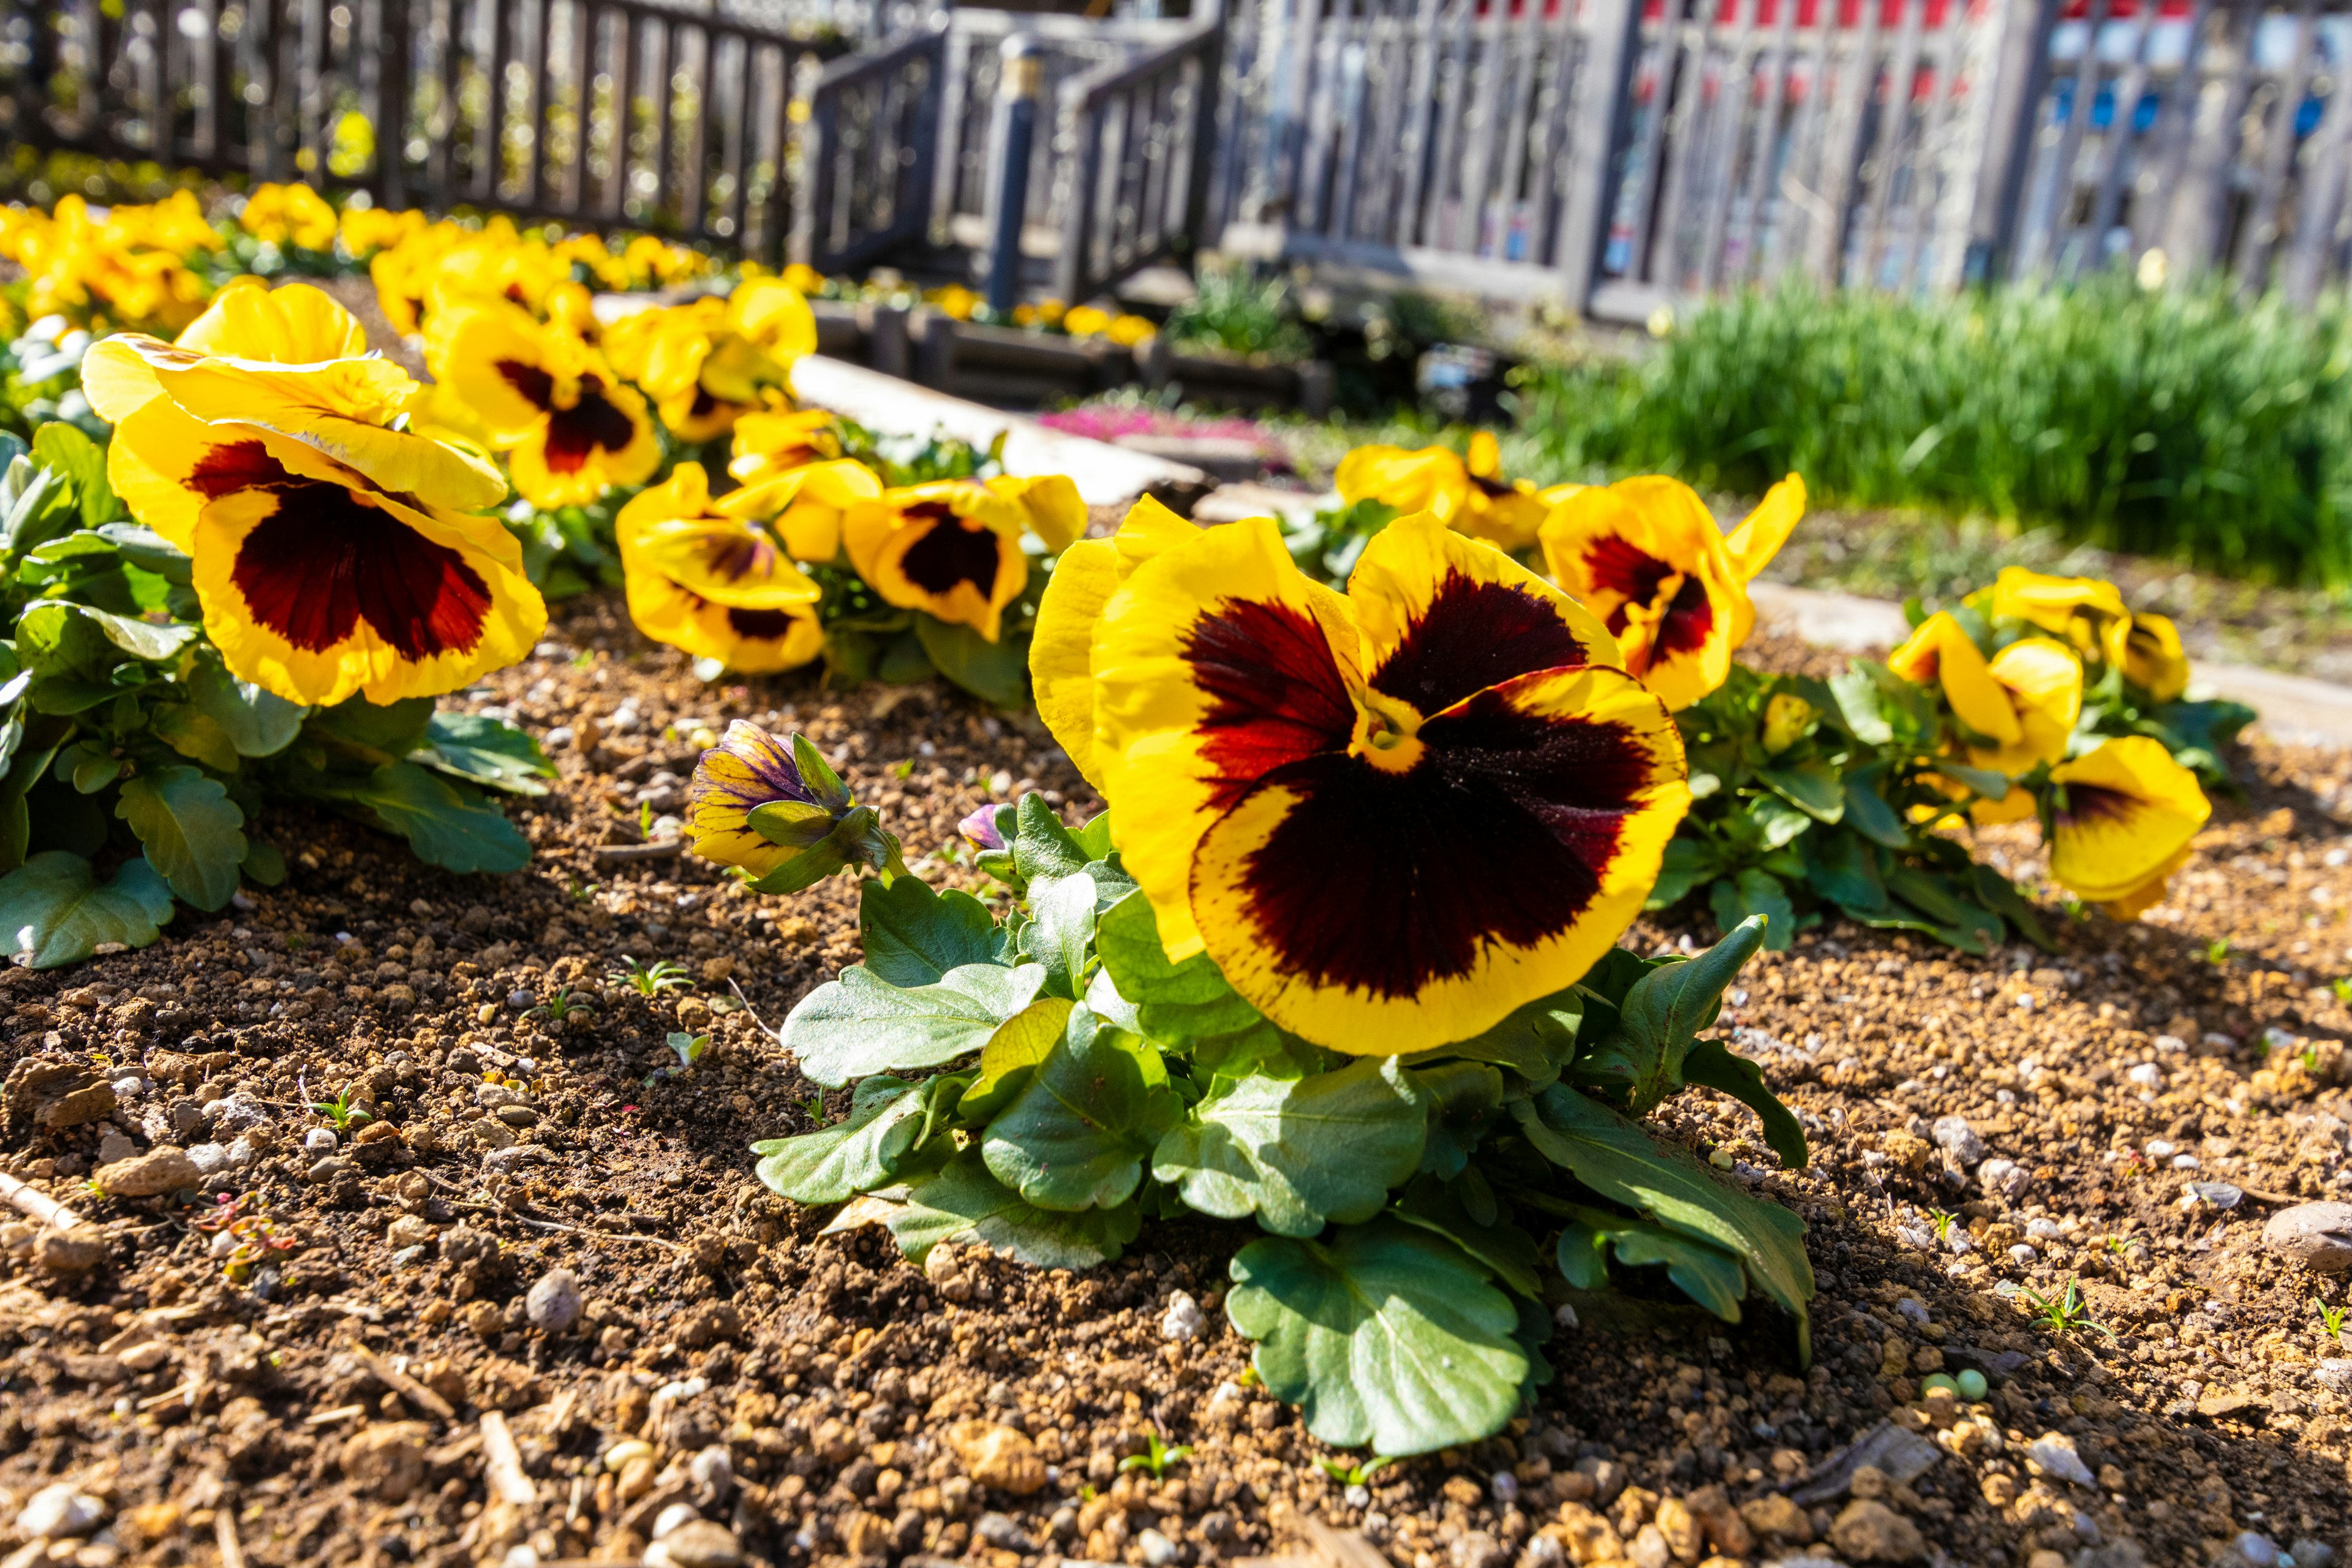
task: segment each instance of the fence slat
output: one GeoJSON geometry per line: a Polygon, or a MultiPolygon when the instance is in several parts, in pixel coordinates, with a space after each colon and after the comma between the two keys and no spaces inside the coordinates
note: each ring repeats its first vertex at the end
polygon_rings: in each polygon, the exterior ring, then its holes
{"type": "Polygon", "coordinates": [[[2286,183],[2296,148],[2296,116],[2308,84],[2315,49],[2317,0],[2303,0],[2298,8],[2294,50],[2283,91],[2278,94],[2265,123],[2263,162],[2256,187],[2256,200],[2250,217],[2241,230],[2233,267],[2242,296],[2258,295],[2266,285],[2286,183]]]}

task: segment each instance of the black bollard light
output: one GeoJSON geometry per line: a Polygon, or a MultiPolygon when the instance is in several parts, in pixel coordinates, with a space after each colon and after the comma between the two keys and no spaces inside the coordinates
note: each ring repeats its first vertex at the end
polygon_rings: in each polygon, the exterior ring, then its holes
{"type": "Polygon", "coordinates": [[[992,321],[1007,321],[1017,300],[1021,271],[1021,237],[1024,220],[1032,153],[1043,79],[1043,61],[1037,38],[1019,32],[1006,37],[1001,47],[1002,65],[991,142],[997,153],[992,185],[992,238],[985,298],[992,321]]]}

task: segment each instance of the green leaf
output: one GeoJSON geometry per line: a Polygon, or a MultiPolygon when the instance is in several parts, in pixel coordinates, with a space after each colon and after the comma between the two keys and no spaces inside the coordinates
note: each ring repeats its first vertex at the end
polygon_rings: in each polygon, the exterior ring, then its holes
{"type": "Polygon", "coordinates": [[[1793,766],[1759,767],[1756,775],[1782,799],[1818,821],[1833,824],[1843,816],[1844,798],[1840,774],[1827,762],[1815,760],[1793,766]]]}
{"type": "Polygon", "coordinates": [[[285,881],[286,867],[282,854],[275,845],[266,840],[249,837],[247,851],[240,868],[246,879],[262,887],[278,887],[285,881]]]}
{"type": "Polygon", "coordinates": [[[1114,852],[1112,838],[1112,818],[1108,811],[1097,814],[1073,832],[1073,837],[1091,863],[1107,860],[1114,852]]]}
{"type": "Polygon", "coordinates": [[[925,1098],[915,1085],[889,1076],[875,1076],[858,1084],[849,1116],[841,1122],[805,1134],[752,1144],[751,1152],[761,1156],[757,1167],[758,1178],[777,1194],[802,1204],[821,1205],[843,1202],[856,1194],[888,1184],[925,1128],[925,1098]]]}
{"type": "Polygon", "coordinates": [[[1763,845],[1768,849],[1775,849],[1797,840],[1815,825],[1815,817],[1790,805],[1777,795],[1768,794],[1752,797],[1748,804],[1748,816],[1760,832],[1763,845]]]}
{"type": "Polygon", "coordinates": [[[85,960],[101,943],[120,943],[135,949],[153,942],[173,913],[172,893],[163,879],[142,857],[125,862],[107,883],[99,883],[88,860],[67,852],[38,853],[0,879],[0,935],[11,958],[40,970],[85,960]]]}
{"type": "Polygon", "coordinates": [[[166,703],[156,706],[151,712],[150,731],[175,751],[218,772],[235,773],[241,765],[241,758],[227,734],[210,716],[192,703],[166,703]]]}
{"type": "Polygon", "coordinates": [[[2032,943],[2048,952],[2056,949],[2041,922],[2037,910],[2008,878],[1991,867],[1979,862],[1971,866],[1971,879],[1979,900],[1986,909],[2010,921],[2032,943]]]}
{"type": "Polygon", "coordinates": [[[1878,866],[1878,857],[1871,844],[1847,827],[1809,835],[1802,847],[1807,882],[1817,894],[1839,904],[1878,909],[1885,904],[1885,894],[1878,866]]]}
{"type": "Polygon", "coordinates": [[[1908,847],[1909,836],[1895,809],[1879,792],[1886,774],[1884,764],[1875,763],[1846,775],[1843,784],[1845,799],[1844,824],[1867,838],[1885,847],[1899,850],[1908,847]]]}
{"type": "Polygon", "coordinates": [[[1894,740],[1894,731],[1882,707],[1882,687],[1866,670],[1851,666],[1827,681],[1847,727],[1858,741],[1872,746],[1885,746],[1894,740]]]}
{"type": "Polygon", "coordinates": [[[1183,1201],[1202,1212],[1228,1219],[1255,1215],[1264,1227],[1286,1236],[1313,1236],[1332,1220],[1347,1223],[1366,1219],[1383,1206],[1390,1190],[1406,1182],[1420,1165],[1428,1119],[1404,1068],[1391,1058],[1364,1058],[1339,1070],[1288,1079],[1248,1077],[1195,1107],[1190,1119],[1170,1130],[1154,1152],[1153,1176],[1181,1185],[1183,1201]]]}
{"type": "Polygon", "coordinates": [[[1028,704],[1027,638],[1005,636],[992,644],[974,628],[960,623],[946,623],[920,611],[914,616],[916,636],[933,666],[950,681],[997,708],[1019,711],[1028,704]]]}
{"type": "Polygon", "coordinates": [[[1786,951],[1793,941],[1796,923],[1795,911],[1782,883],[1769,872],[1752,867],[1740,872],[1736,879],[1726,878],[1716,882],[1710,890],[1710,906],[1720,930],[1727,934],[1751,917],[1762,915],[1769,919],[1764,945],[1773,951],[1786,951]]]}
{"type": "Polygon", "coordinates": [[[1606,1283],[1605,1268],[1589,1284],[1570,1274],[1572,1267],[1582,1279],[1591,1279],[1604,1245],[1613,1250],[1619,1264],[1628,1267],[1666,1266],[1669,1279],[1690,1298],[1724,1322],[1741,1321],[1740,1301],[1748,1284],[1738,1258],[1716,1247],[1643,1220],[1626,1219],[1579,1205],[1563,1231],[1557,1250],[1563,1276],[1576,1289],[1597,1289],[1606,1283]]]}
{"type": "Polygon", "coordinates": [[[1034,1001],[1045,975],[1042,965],[1030,964],[1011,969],[987,963],[960,966],[933,984],[896,987],[862,965],[849,966],[837,981],[820,985],[793,1008],[779,1032],[779,1043],[800,1058],[801,1071],[813,1081],[832,1087],[877,1072],[938,1066],[981,1048],[1001,1026],[1034,1001]]]}
{"type": "Polygon", "coordinates": [[[1041,997],[998,1026],[982,1048],[978,1078],[964,1090],[957,1110],[958,1116],[973,1124],[986,1124],[1027,1085],[1035,1067],[1048,1058],[1069,1028],[1077,1005],[1062,997],[1041,997]]]}
{"type": "Polygon", "coordinates": [[[500,812],[473,791],[414,764],[396,763],[377,767],[363,784],[335,787],[328,796],[365,811],[380,827],[407,839],[413,851],[422,861],[457,872],[501,872],[520,869],[530,859],[530,845],[500,812]]]}
{"type": "Polygon", "coordinates": [[[1116,1028],[1073,1028],[1034,1069],[1027,1084],[988,1125],[981,1148],[990,1173],[1034,1205],[1056,1210],[1118,1207],[1134,1194],[1153,1146],[1182,1111],[1155,1048],[1116,1028]]]}
{"type": "Polygon", "coordinates": [[[238,754],[248,758],[274,755],[292,742],[311,710],[281,698],[255,683],[238,680],[221,668],[201,662],[186,682],[193,702],[224,731],[238,754]]]}
{"type": "Polygon", "coordinates": [[[1140,1232],[1141,1210],[1132,1202],[1112,1208],[1052,1212],[1030,1205],[991,1175],[978,1150],[967,1150],[929,1178],[913,1184],[907,1205],[887,1222],[906,1255],[919,1263],[935,1244],[971,1237],[1031,1268],[1083,1270],[1114,1259],[1140,1232]]]}
{"type": "Polygon", "coordinates": [[[114,814],[129,824],[144,847],[147,858],[181,900],[199,910],[209,911],[224,907],[239,886],[239,868],[248,850],[242,813],[221,783],[188,765],[175,765],[133,776],[121,785],[114,814]]]}
{"type": "Polygon", "coordinates": [[[33,433],[31,450],[36,459],[61,471],[71,480],[84,527],[94,528],[121,515],[121,507],[108,479],[105,449],[77,426],[59,419],[41,424],[33,433]]]}
{"type": "Polygon", "coordinates": [[[1045,989],[1052,994],[1076,999],[1086,986],[1092,960],[1096,926],[1096,882],[1083,874],[1033,881],[1028,891],[1033,921],[1024,930],[1022,940],[1026,954],[1043,963],[1046,971],[1045,989]]]}
{"type": "Polygon", "coordinates": [[[1632,1105],[1635,1115],[1645,1114],[1662,1100],[1667,1089],[1680,1081],[1683,1060],[1700,1030],[1711,1026],[1719,1015],[1722,993],[1762,944],[1766,935],[1766,919],[1751,915],[1708,949],[1690,959],[1654,966],[1630,988],[1620,1006],[1619,1027],[1641,1069],[1633,1088],[1632,1105]]]}
{"type": "Polygon", "coordinates": [[[411,759],[487,787],[533,797],[549,793],[541,780],[556,777],[558,773],[535,738],[518,728],[484,716],[436,710],[428,721],[425,744],[411,759]]]}
{"type": "Polygon", "coordinates": [[[1538,1253],[1536,1241],[1510,1219],[1490,1214],[1486,1223],[1475,1216],[1458,1191],[1462,1184],[1443,1182],[1424,1174],[1411,1184],[1390,1212],[1400,1218],[1446,1237],[1487,1268],[1499,1282],[1517,1293],[1530,1298],[1539,1297],[1541,1285],[1535,1265],[1538,1253]]]}
{"type": "Polygon", "coordinates": [[[188,586],[193,584],[193,558],[155,532],[135,523],[114,521],[99,525],[95,531],[127,561],[174,585],[188,586]]]}
{"type": "Polygon", "coordinates": [[[1194,954],[1180,963],[1169,963],[1148,897],[1139,891],[1129,895],[1097,918],[1096,942],[1101,963],[1124,998],[1137,1005],[1143,1032],[1156,1039],[1213,1037],[1244,1030],[1261,1019],[1257,1009],[1235,993],[1206,953],[1194,954]]]}
{"type": "Polygon", "coordinates": [[[1683,1081],[1717,1089],[1742,1102],[1759,1116],[1768,1144],[1788,1170],[1803,1170],[1810,1160],[1807,1142],[1800,1121],[1766,1086],[1759,1065],[1731,1053],[1721,1039],[1710,1039],[1695,1045],[1682,1063],[1683,1081]]]}
{"type": "Polygon", "coordinates": [[[1005,937],[985,905],[970,894],[954,889],[937,894],[917,876],[899,876],[886,886],[880,878],[866,879],[860,885],[859,925],[866,968],[891,985],[910,986],[935,984],[950,971],[969,964],[1002,963],[1005,937]]]}
{"type": "Polygon", "coordinates": [[[1450,1058],[1486,1062],[1508,1069],[1529,1086],[1538,1088],[1556,1080],[1566,1063],[1572,1058],[1588,1003],[1581,986],[1575,986],[1522,1005],[1481,1035],[1409,1058],[1413,1065],[1450,1058]]]}
{"type": "Polygon", "coordinates": [[[1459,1174],[1501,1110],[1505,1088],[1502,1073],[1495,1067],[1479,1062],[1455,1061],[1412,1070],[1412,1081],[1426,1099],[1428,1126],[1420,1169],[1447,1182],[1459,1174]]]}
{"type": "Polygon", "coordinates": [[[1814,1292],[1813,1275],[1802,1244],[1804,1226],[1796,1216],[1779,1205],[1724,1185],[1685,1149],[1658,1142],[1626,1117],[1559,1084],[1531,1100],[1514,1101],[1512,1108],[1531,1144],[1549,1160],[1609,1199],[1638,1210],[1669,1228],[1717,1245],[1738,1257],[1761,1291],[1798,1319],[1801,1345],[1809,1355],[1808,1303],[1814,1292]]]}
{"type": "Polygon", "coordinates": [[[1017,804],[1013,833],[1008,841],[1017,874],[1024,883],[1082,873],[1091,862],[1090,856],[1039,794],[1025,794],[1017,804]]]}
{"type": "Polygon", "coordinates": [[[1327,1444],[1400,1457],[1475,1442],[1498,1431],[1517,1412],[1530,1362],[1516,1337],[1518,1309],[1457,1246],[1423,1229],[1386,1216],[1341,1230],[1328,1243],[1276,1237],[1244,1246],[1232,1259],[1228,1312],[1237,1331],[1258,1342],[1252,1363],[1273,1396],[1299,1405],[1311,1434],[1327,1444]]]}
{"type": "Polygon", "coordinates": [[[376,764],[397,763],[424,743],[435,709],[434,698],[407,699],[389,705],[378,705],[355,697],[334,706],[314,712],[309,726],[316,733],[376,764]]]}
{"type": "Polygon", "coordinates": [[[2003,773],[1960,764],[1945,758],[1937,758],[1935,768],[1936,773],[1972,791],[1991,802],[2004,799],[2011,784],[2003,773]]]}
{"type": "Polygon", "coordinates": [[[1698,885],[1716,877],[1723,868],[1714,847],[1705,841],[1678,836],[1668,842],[1659,876],[1643,904],[1646,910],[1662,910],[1678,903],[1698,885]]]}

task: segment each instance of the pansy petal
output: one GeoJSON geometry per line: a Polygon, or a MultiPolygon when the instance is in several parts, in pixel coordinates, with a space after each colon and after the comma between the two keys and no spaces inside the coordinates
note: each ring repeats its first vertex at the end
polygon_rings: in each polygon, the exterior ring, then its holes
{"type": "Polygon", "coordinates": [[[2077,615],[2120,617],[2127,615],[2119,590],[2114,584],[2095,579],[2057,577],[2011,565],[1999,572],[1992,590],[1991,613],[1995,618],[2022,620],[2053,633],[2066,633],[2077,615]]]}
{"type": "Polygon", "coordinates": [[[1403,513],[1428,510],[1447,521],[1461,509],[1469,487],[1468,474],[1462,458],[1447,449],[1434,447],[1412,451],[1391,446],[1367,446],[1355,448],[1344,456],[1334,476],[1335,487],[1347,503],[1373,500],[1403,513]]]}
{"type": "Polygon", "coordinates": [[[1752,581],[1777,554],[1804,513],[1807,496],[1802,478],[1793,472],[1773,486],[1759,504],[1726,540],[1726,551],[1741,583],[1752,581]]]}
{"type": "Polygon", "coordinates": [[[2063,792],[2063,804],[2053,812],[2051,875],[2084,899],[2097,903],[2124,898],[2141,889],[2188,847],[2210,816],[2210,805],[2191,772],[2179,764],[2161,743],[2144,735],[2110,739],[2092,752],[2052,769],[2050,783],[2063,792]]]}
{"type": "Polygon", "coordinates": [[[1689,799],[1680,737],[1662,701],[1620,670],[1594,668],[1544,670],[1479,692],[1424,724],[1420,761],[1397,773],[1350,753],[1324,752],[1275,770],[1215,822],[1200,842],[1191,886],[1192,915],[1209,952],[1231,984],[1277,1025],[1335,1050],[1383,1055],[1430,1048],[1477,1034],[1525,1003],[1571,985],[1613,943],[1638,912],[1689,799]]]}
{"type": "Polygon", "coordinates": [[[1916,684],[1939,684],[1955,715],[1968,730],[2002,746],[2014,744],[2022,739],[2022,727],[2006,691],[1991,675],[1988,660],[1956,618],[1948,612],[1938,612],[1919,625],[1909,637],[1888,656],[1887,666],[1894,673],[1916,684]]]}
{"type": "Polygon", "coordinates": [[[176,338],[177,345],[209,354],[290,364],[312,364],[330,360],[364,356],[370,353],[364,330],[349,310],[316,286],[292,282],[271,290],[257,280],[238,279],[223,288],[202,315],[176,338]]]}
{"type": "Polygon", "coordinates": [[[1621,666],[1615,640],[1585,607],[1501,552],[1450,530],[1428,512],[1397,518],[1367,544],[1350,578],[1349,595],[1363,636],[1361,660],[1370,686],[1428,716],[1451,706],[1478,690],[1537,670],[1573,665],[1621,666]]]}
{"type": "Polygon", "coordinates": [[[699,658],[713,658],[728,668],[744,674],[773,673],[807,664],[824,651],[824,633],[811,599],[768,605],[723,604],[705,596],[656,570],[630,570],[625,580],[625,597],[633,621],[645,635],[699,658]]]}
{"type": "Polygon", "coordinates": [[[1300,573],[1270,518],[1213,527],[1138,567],[1106,606],[1096,631],[1091,667],[1097,685],[1095,758],[1106,795],[1118,803],[1113,829],[1125,865],[1150,897],[1170,957],[1179,960],[1202,949],[1191,915],[1192,857],[1202,832],[1273,768],[1347,746],[1357,723],[1359,632],[1346,601],[1300,573]]]}
{"type": "Polygon", "coordinates": [[[1095,688],[1090,667],[1095,627],[1114,592],[1137,566],[1199,534],[1199,528],[1147,495],[1134,504],[1113,539],[1080,541],[1064,549],[1043,593],[1030,648],[1029,667],[1039,715],[1081,773],[1099,790],[1103,786],[1093,763],[1095,688]]]}
{"type": "Polygon", "coordinates": [[[327,483],[307,481],[271,489],[239,489],[205,506],[195,528],[194,577],[207,631],[232,671],[293,702],[329,705],[359,694],[378,704],[454,690],[524,658],[546,627],[545,605],[524,574],[515,539],[494,521],[417,510],[400,501],[327,483]]]}
{"type": "Polygon", "coordinates": [[[790,742],[740,720],[731,722],[719,747],[706,751],[696,767],[688,791],[685,829],[697,856],[764,875],[791,858],[792,851],[772,843],[748,824],[752,810],[777,800],[809,805],[820,805],[794,766],[790,742]]]}
{"type": "Polygon", "coordinates": [[[1030,568],[1017,542],[1025,515],[1018,505],[995,497],[982,486],[959,481],[887,491],[881,500],[857,502],[845,510],[842,524],[844,543],[860,576],[888,604],[926,611],[941,620],[972,626],[989,642],[998,639],[1003,611],[1025,587],[1030,568]]]}

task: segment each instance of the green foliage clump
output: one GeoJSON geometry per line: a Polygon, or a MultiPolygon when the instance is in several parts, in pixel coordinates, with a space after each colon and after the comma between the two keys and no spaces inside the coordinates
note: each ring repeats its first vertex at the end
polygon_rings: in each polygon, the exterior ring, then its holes
{"type": "MultiPolygon", "coordinates": [[[[1790,1170],[1808,1159],[1799,1121],[1709,1030],[1725,988],[1762,942],[1766,921],[1751,919],[1708,952],[1649,960],[1612,948],[1579,984],[1525,1006],[1478,1037],[1407,1057],[1340,1055],[1281,1030],[1236,993],[1206,954],[1170,963],[1150,906],[1112,849],[1108,816],[1070,829],[1038,795],[994,810],[976,864],[1004,887],[999,907],[866,860],[860,893],[865,960],[805,996],[780,1027],[779,1041],[817,1084],[855,1087],[845,1120],[754,1146],[762,1182],[796,1203],[843,1205],[834,1228],[877,1223],[918,1262],[938,1244],[974,1239],[1034,1268],[1085,1268],[1117,1258],[1150,1221],[1189,1213],[1255,1223],[1261,1233],[1233,1258],[1228,1314],[1255,1346],[1255,1370],[1328,1443],[1398,1456],[1466,1443],[1500,1430],[1552,1372],[1543,1354],[1559,1310],[1620,1284],[1635,1294],[1611,1310],[1739,1321],[1751,1297],[1784,1314],[1802,1358],[1813,1282],[1796,1215],[1717,1177],[1705,1161],[1642,1121],[1686,1085],[1714,1087],[1758,1112],[1767,1143],[1790,1170]]],[[[793,823],[751,824],[778,845],[794,842],[793,823]]]]}
{"type": "Polygon", "coordinates": [[[1824,296],[1799,288],[1737,295],[1696,311],[1637,366],[1592,362],[1529,377],[1524,421],[1552,472],[1674,471],[1700,488],[1759,493],[1789,471],[1801,471],[1816,496],[1851,506],[1926,505],[2053,523],[2071,538],[2116,551],[2180,559],[2221,573],[2283,582],[2352,582],[2352,326],[2342,300],[2301,311],[2274,298],[2248,307],[2221,285],[2159,293],[2105,275],[2063,289],[2008,289],[1947,300],[1912,301],[1859,290],[1824,296]]]}
{"type": "Polygon", "coordinates": [[[0,956],[43,968],[76,962],[110,945],[151,943],[179,901],[204,911],[224,908],[244,882],[275,886],[288,872],[278,848],[251,830],[273,802],[318,803],[405,839],[421,859],[457,871],[508,871],[529,860],[529,844],[480,791],[543,795],[554,770],[532,737],[489,718],[438,710],[429,697],[378,707],[357,698],[324,710],[294,704],[231,675],[204,631],[188,556],[128,518],[107,480],[105,450],[74,424],[51,419],[37,427],[30,445],[0,432],[0,956]]]}

